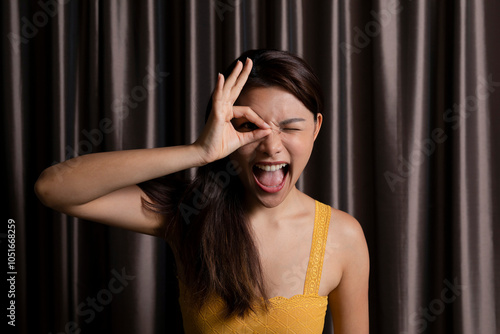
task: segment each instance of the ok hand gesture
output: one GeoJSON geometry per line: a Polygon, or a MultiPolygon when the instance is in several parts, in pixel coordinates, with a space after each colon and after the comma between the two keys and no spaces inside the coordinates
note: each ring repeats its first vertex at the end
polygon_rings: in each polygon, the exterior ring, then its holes
{"type": "Polygon", "coordinates": [[[223,75],[219,74],[216,87],[213,94],[212,110],[200,137],[193,143],[201,148],[203,160],[207,163],[222,159],[242,146],[265,137],[271,133],[270,126],[253,111],[250,107],[244,106],[234,106],[234,104],[240,94],[243,87],[246,82],[252,67],[252,62],[248,57],[244,65],[239,60],[234,69],[225,81],[223,75]],[[235,118],[241,118],[243,117],[254,124],[259,128],[252,131],[244,132],[238,132],[230,121],[235,118]]]}

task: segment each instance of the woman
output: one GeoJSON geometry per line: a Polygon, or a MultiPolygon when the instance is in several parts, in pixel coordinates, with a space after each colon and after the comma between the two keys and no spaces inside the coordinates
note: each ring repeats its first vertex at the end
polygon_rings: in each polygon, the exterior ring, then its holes
{"type": "Polygon", "coordinates": [[[207,108],[206,124],[199,138],[192,145],[90,154],[48,168],[41,175],[35,186],[36,193],[45,205],[70,215],[164,238],[173,249],[177,264],[180,292],[180,303],[186,333],[228,333],[261,332],[322,333],[327,304],[330,304],[336,334],[349,333],[368,333],[368,285],[369,261],[365,239],[359,223],[347,214],[316,201],[297,189],[295,185],[307,163],[322,123],[322,98],[318,79],[303,60],[287,52],[271,50],[252,50],[244,53],[222,74],[218,75],[216,87],[207,108]],[[182,180],[177,173],[193,167],[198,167],[194,180],[182,180]]]}

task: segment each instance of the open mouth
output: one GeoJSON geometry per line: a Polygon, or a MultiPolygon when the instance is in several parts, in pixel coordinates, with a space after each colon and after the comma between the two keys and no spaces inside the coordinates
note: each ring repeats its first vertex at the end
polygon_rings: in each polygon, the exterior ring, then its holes
{"type": "Polygon", "coordinates": [[[289,169],[289,164],[285,163],[256,163],[252,169],[254,178],[259,187],[266,192],[270,193],[274,193],[279,191],[283,188],[289,169]]]}

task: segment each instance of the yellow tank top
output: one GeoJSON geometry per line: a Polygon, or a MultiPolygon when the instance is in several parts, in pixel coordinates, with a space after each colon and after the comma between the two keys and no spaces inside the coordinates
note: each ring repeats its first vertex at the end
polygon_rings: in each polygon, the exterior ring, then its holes
{"type": "Polygon", "coordinates": [[[287,298],[279,296],[270,299],[270,308],[266,313],[262,307],[257,306],[255,313],[251,312],[244,318],[234,316],[226,321],[222,316],[224,305],[223,300],[215,298],[204,305],[200,311],[196,311],[189,307],[186,297],[185,285],[179,280],[180,295],[179,299],[183,320],[184,329],[186,334],[225,333],[295,333],[302,334],[313,333],[322,334],[328,301],[328,296],[318,296],[331,211],[329,206],[316,201],[315,218],[312,243],[305,281],[303,294],[287,298]]]}

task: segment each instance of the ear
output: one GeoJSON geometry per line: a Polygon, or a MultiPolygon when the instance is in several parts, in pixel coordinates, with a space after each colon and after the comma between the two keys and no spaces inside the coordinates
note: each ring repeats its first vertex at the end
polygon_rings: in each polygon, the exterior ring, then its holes
{"type": "Polygon", "coordinates": [[[321,113],[317,113],[315,125],[314,136],[314,141],[319,133],[322,123],[322,115],[321,113]]]}

